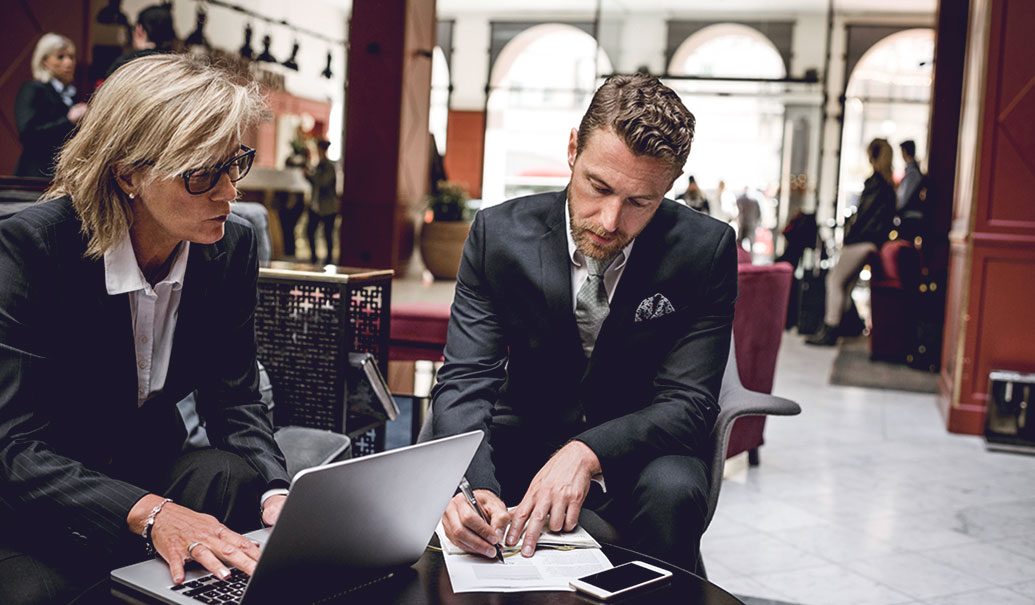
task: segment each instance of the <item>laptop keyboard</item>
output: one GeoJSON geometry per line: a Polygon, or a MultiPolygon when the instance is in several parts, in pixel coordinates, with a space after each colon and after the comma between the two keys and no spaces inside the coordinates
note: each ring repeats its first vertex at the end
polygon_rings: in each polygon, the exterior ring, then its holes
{"type": "Polygon", "coordinates": [[[237,569],[232,569],[231,574],[226,580],[221,581],[213,574],[208,575],[170,588],[170,590],[178,592],[199,602],[208,605],[236,604],[240,602],[249,578],[247,574],[237,569]]]}

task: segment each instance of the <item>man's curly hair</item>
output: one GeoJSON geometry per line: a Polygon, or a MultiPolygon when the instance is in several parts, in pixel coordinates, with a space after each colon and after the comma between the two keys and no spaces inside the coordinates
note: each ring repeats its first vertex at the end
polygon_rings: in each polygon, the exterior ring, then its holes
{"type": "Polygon", "coordinates": [[[675,171],[682,170],[689,154],[694,135],[695,118],[672,89],[661,83],[656,77],[645,74],[611,75],[595,93],[591,103],[580,124],[577,137],[579,151],[583,150],[593,130],[602,128],[609,129],[622,138],[633,154],[656,158],[671,164],[675,171]]]}

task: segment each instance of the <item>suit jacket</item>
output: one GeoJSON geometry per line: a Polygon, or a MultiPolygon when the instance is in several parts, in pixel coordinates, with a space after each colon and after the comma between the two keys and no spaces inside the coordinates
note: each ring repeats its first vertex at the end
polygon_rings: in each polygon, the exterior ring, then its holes
{"type": "MultiPolygon", "coordinates": [[[[574,438],[585,442],[599,457],[605,476],[636,472],[655,457],[671,454],[695,455],[705,448],[718,411],[717,398],[728,353],[737,283],[736,248],[732,229],[723,223],[666,199],[638,237],[589,360],[585,359],[574,317],[564,207],[566,196],[564,191],[520,198],[477,213],[463,253],[447,337],[445,360],[433,393],[434,433],[444,435],[505,424],[525,433],[529,441],[555,448],[574,438]],[[659,318],[634,322],[638,305],[659,293],[669,299],[675,311],[659,318]]],[[[500,492],[493,469],[491,443],[485,440],[467,472],[473,487],[500,492]]],[[[509,452],[505,455],[522,456],[529,452],[509,452]]]]}
{"type": "Polygon", "coordinates": [[[16,124],[23,147],[15,172],[15,176],[42,177],[52,178],[58,151],[76,127],[67,118],[68,107],[59,94],[50,83],[33,80],[22,85],[16,98],[15,111],[16,124]]]}
{"type": "Polygon", "coordinates": [[[207,421],[208,436],[215,447],[239,454],[270,484],[287,486],[289,479],[258,392],[253,316],[257,298],[256,240],[250,228],[232,216],[221,241],[211,245],[191,244],[166,384],[161,392],[138,409],[136,362],[128,294],[113,296],[106,293],[103,260],[85,259],[86,238],[69,199],[41,202],[0,223],[0,499],[21,514],[43,519],[51,527],[63,524],[82,541],[110,552],[126,533],[125,519],[131,507],[145,494],[162,488],[156,475],[180,454],[186,433],[175,403],[197,388],[198,413],[207,421]]]}

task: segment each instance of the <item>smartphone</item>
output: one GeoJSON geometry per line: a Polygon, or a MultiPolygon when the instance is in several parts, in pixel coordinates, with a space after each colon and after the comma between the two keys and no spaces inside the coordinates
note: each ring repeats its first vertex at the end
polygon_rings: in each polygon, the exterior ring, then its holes
{"type": "Polygon", "coordinates": [[[570,585],[578,591],[583,592],[602,600],[607,600],[648,585],[668,580],[673,576],[671,572],[640,561],[632,561],[604,571],[582,577],[571,581],[570,585]]]}

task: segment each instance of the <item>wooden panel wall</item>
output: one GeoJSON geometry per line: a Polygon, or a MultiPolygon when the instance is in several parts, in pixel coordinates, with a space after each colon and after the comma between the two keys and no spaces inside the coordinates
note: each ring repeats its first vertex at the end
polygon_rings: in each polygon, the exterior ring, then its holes
{"type": "Polygon", "coordinates": [[[21,149],[14,116],[14,106],[17,93],[22,84],[32,78],[30,62],[37,41],[43,33],[52,32],[59,33],[71,39],[76,45],[78,56],[76,83],[82,98],[87,86],[85,75],[90,61],[89,50],[89,29],[93,21],[88,0],[3,0],[0,21],[0,174],[13,174],[21,149]]]}
{"type": "Polygon", "coordinates": [[[995,369],[1035,372],[1035,315],[1031,311],[1031,301],[1035,296],[1035,91],[1035,37],[1031,36],[1035,23],[1035,13],[1027,0],[972,0],[970,43],[968,47],[968,78],[960,140],[960,178],[957,185],[957,213],[951,265],[949,313],[956,315],[947,324],[945,355],[954,357],[947,366],[951,376],[943,377],[941,399],[950,431],[976,434],[982,432],[988,388],[988,372],[995,369]],[[973,140],[974,148],[964,147],[973,140]]]}

